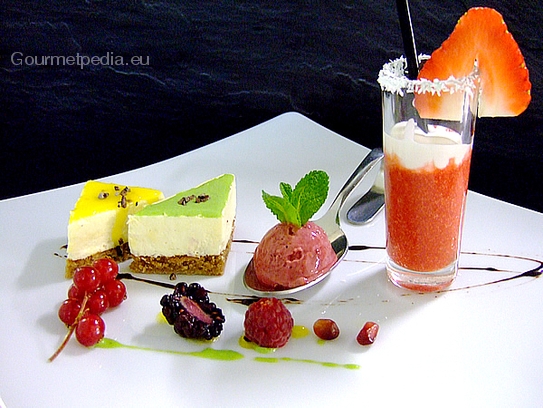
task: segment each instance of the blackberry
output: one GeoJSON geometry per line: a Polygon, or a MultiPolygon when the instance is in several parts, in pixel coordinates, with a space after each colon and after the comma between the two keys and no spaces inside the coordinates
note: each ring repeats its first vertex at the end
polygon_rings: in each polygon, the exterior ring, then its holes
{"type": "Polygon", "coordinates": [[[181,336],[186,338],[210,340],[218,336],[222,331],[225,318],[220,308],[210,301],[208,295],[208,291],[200,285],[196,283],[189,284],[182,282],[176,285],[172,294],[164,295],[161,300],[162,312],[169,324],[173,326],[175,332],[181,336]]]}

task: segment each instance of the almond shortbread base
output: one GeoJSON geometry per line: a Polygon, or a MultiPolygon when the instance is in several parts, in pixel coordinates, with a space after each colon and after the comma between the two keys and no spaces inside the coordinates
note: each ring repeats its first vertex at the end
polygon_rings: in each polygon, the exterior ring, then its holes
{"type": "Polygon", "coordinates": [[[83,266],[90,266],[96,260],[103,258],[108,258],[112,259],[118,263],[124,262],[130,258],[130,255],[128,243],[123,243],[123,244],[105,251],[99,252],[89,256],[85,258],[75,260],[69,259],[66,260],[65,276],[68,280],[72,278],[76,268],[83,266]]]}
{"type": "Polygon", "coordinates": [[[196,275],[219,276],[224,274],[225,267],[227,258],[230,251],[232,240],[232,235],[226,247],[219,255],[190,256],[180,255],[171,257],[161,256],[156,257],[148,256],[133,256],[133,260],[130,266],[131,271],[136,273],[151,274],[169,274],[173,273],[187,275],[196,275]]]}

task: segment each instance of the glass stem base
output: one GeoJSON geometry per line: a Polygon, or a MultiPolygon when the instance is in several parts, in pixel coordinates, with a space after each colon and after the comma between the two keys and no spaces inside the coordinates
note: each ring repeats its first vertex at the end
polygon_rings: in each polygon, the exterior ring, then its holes
{"type": "Polygon", "coordinates": [[[458,260],[444,268],[437,271],[429,272],[422,272],[410,270],[398,265],[388,257],[386,268],[388,277],[392,283],[399,287],[415,291],[424,292],[434,292],[446,288],[453,282],[456,277],[458,269],[458,260]]]}

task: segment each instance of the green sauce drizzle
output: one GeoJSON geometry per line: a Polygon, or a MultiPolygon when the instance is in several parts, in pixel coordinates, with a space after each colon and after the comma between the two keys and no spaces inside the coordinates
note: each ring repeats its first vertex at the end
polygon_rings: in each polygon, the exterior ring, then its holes
{"type": "Polygon", "coordinates": [[[266,357],[255,357],[254,360],[259,362],[270,363],[277,363],[281,361],[292,362],[296,362],[314,364],[320,365],[325,367],[338,368],[344,368],[348,369],[355,370],[360,368],[360,366],[356,364],[341,364],[329,362],[325,362],[307,359],[300,359],[285,357],[280,358],[266,357]]]}
{"type": "MultiPolygon", "coordinates": [[[[305,363],[314,364],[320,365],[325,367],[340,368],[352,369],[352,370],[361,368],[356,364],[341,364],[329,362],[325,362],[307,359],[300,359],[285,357],[280,358],[272,357],[254,357],[254,361],[265,363],[279,363],[280,361],[293,362],[305,363]]],[[[259,353],[264,354],[272,353],[277,350],[274,348],[269,348],[261,347],[251,342],[246,340],[244,336],[240,336],[238,343],[242,348],[251,349],[259,353]]]]}
{"type": "MultiPolygon", "coordinates": [[[[104,338],[94,347],[108,349],[123,348],[144,351],[152,351],[179,355],[190,356],[208,359],[226,361],[233,361],[243,359],[244,355],[233,350],[225,350],[206,348],[200,351],[190,352],[166,350],[157,349],[146,347],[141,347],[124,344],[109,338],[104,338]]],[[[315,364],[326,367],[337,368],[342,368],[354,370],[361,367],[356,364],[341,364],[329,362],[325,362],[307,359],[299,359],[287,357],[275,358],[277,357],[254,357],[254,361],[259,362],[266,363],[293,362],[315,364]]],[[[249,348],[261,353],[272,353],[277,349],[267,348],[257,346],[252,343],[240,339],[240,345],[245,348],[249,348]]]]}
{"type": "Polygon", "coordinates": [[[121,348],[149,351],[153,351],[179,355],[183,355],[203,358],[215,360],[230,361],[238,360],[244,358],[244,355],[238,352],[231,350],[221,350],[209,348],[206,348],[200,351],[190,352],[176,351],[155,349],[151,348],[134,346],[123,344],[117,341],[107,338],[105,338],[96,345],[96,347],[108,349],[121,348]]]}
{"type": "Polygon", "coordinates": [[[292,332],[292,337],[295,338],[302,338],[307,337],[310,333],[309,329],[307,327],[300,325],[294,325],[292,332]]]}
{"type": "Polygon", "coordinates": [[[256,344],[247,340],[246,340],[244,336],[241,336],[238,341],[238,344],[243,348],[247,349],[251,349],[257,352],[262,354],[266,354],[275,352],[276,348],[268,348],[259,346],[256,344]]]}

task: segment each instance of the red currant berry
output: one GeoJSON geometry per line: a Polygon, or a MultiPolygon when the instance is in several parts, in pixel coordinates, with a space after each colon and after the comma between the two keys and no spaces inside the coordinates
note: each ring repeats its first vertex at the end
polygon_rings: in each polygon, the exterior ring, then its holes
{"type": "Polygon", "coordinates": [[[62,304],[59,309],[58,314],[60,320],[68,326],[70,326],[74,324],[77,317],[79,313],[81,308],[81,304],[79,300],[75,299],[66,299],[62,304]]]}
{"type": "Polygon", "coordinates": [[[115,307],[121,304],[126,298],[126,287],[122,281],[116,279],[106,282],[103,287],[109,302],[109,307],[115,307]]]}
{"type": "Polygon", "coordinates": [[[105,324],[101,317],[91,313],[87,313],[78,323],[75,332],[76,338],[80,344],[84,346],[89,347],[93,346],[99,342],[105,335],[105,324]]]}
{"type": "Polygon", "coordinates": [[[74,273],[73,280],[74,284],[82,291],[87,293],[91,293],[95,291],[100,285],[100,281],[99,276],[94,268],[89,266],[83,266],[77,268],[74,273]]]}
{"type": "Polygon", "coordinates": [[[74,299],[82,301],[84,297],[85,293],[78,288],[75,284],[72,284],[69,289],[68,292],[68,299],[74,299]]]}
{"type": "Polygon", "coordinates": [[[88,308],[89,312],[95,314],[100,315],[107,310],[109,306],[109,302],[105,292],[103,289],[99,289],[93,293],[89,298],[86,305],[88,308]]]}
{"type": "Polygon", "coordinates": [[[103,258],[96,260],[93,264],[93,266],[97,272],[100,277],[100,280],[102,284],[110,280],[115,279],[118,273],[119,269],[118,264],[114,260],[107,258],[103,258]]]}

